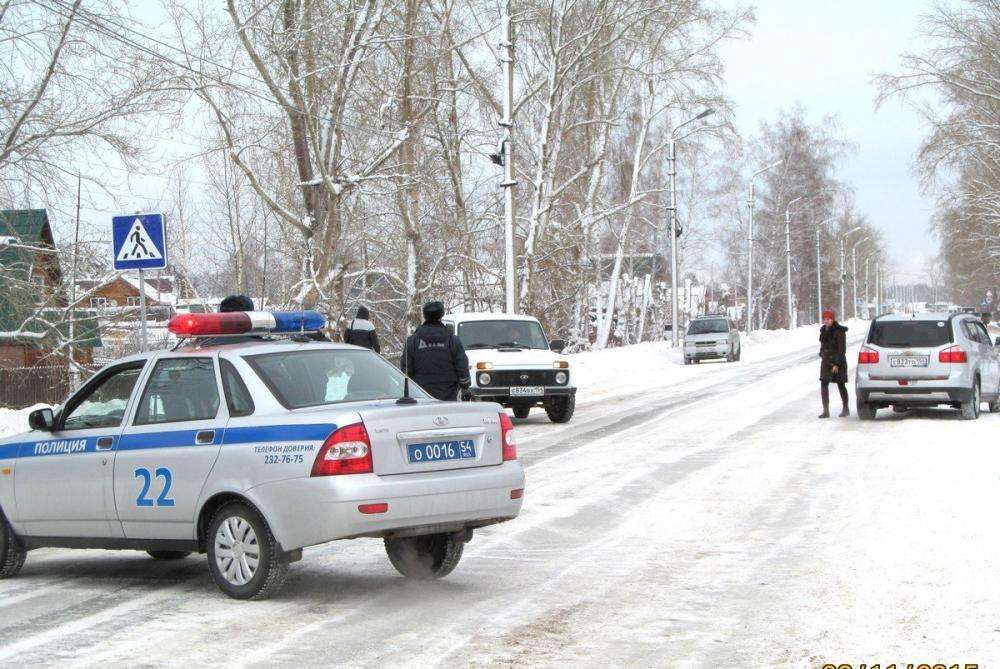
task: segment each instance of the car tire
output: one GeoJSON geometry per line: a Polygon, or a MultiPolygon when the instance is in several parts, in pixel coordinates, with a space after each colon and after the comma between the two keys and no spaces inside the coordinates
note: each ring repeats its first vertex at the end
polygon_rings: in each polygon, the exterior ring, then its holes
{"type": "Polygon", "coordinates": [[[685,356],[684,359],[684,363],[685,365],[689,365],[693,362],[692,361],[689,357],[685,356]]]}
{"type": "Polygon", "coordinates": [[[386,553],[394,568],[405,577],[417,580],[430,580],[442,578],[450,574],[458,565],[464,550],[464,542],[459,534],[447,533],[440,533],[414,537],[386,538],[384,542],[386,553]]]}
{"type": "Polygon", "coordinates": [[[858,398],[856,405],[857,414],[860,420],[874,420],[876,416],[877,410],[875,406],[858,398]]]}
{"type": "Polygon", "coordinates": [[[19,573],[25,562],[27,552],[20,543],[6,519],[0,511],[0,579],[12,578],[19,573]]]}
{"type": "Polygon", "coordinates": [[[970,399],[961,403],[960,410],[962,420],[974,420],[979,417],[981,408],[981,395],[980,384],[978,378],[974,383],[970,399]]]}
{"type": "Polygon", "coordinates": [[[146,553],[152,558],[159,561],[174,561],[183,559],[191,555],[191,551],[152,550],[146,553]]]}
{"type": "Polygon", "coordinates": [[[545,401],[544,406],[547,415],[550,420],[555,423],[568,423],[571,419],[575,411],[575,395],[570,395],[550,397],[545,401]]]}
{"type": "Polygon", "coordinates": [[[516,406],[512,408],[515,418],[523,420],[528,418],[530,413],[530,407],[526,406],[516,406]]]}
{"type": "Polygon", "coordinates": [[[991,413],[1000,413],[1000,394],[995,399],[988,404],[988,408],[991,413]]]}
{"type": "Polygon", "coordinates": [[[206,541],[210,572],[217,585],[229,597],[242,600],[261,600],[269,598],[279,591],[285,581],[289,565],[282,555],[279,545],[265,520],[255,508],[245,502],[230,502],[217,511],[209,525],[206,541]],[[256,565],[251,561],[256,555],[256,565]]]}

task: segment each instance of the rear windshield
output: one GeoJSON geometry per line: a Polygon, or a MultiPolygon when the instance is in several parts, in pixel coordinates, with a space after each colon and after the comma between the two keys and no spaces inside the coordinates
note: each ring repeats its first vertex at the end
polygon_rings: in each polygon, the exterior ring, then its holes
{"type": "Polygon", "coordinates": [[[705,320],[695,320],[690,323],[688,333],[692,335],[715,333],[729,333],[728,321],[724,319],[707,319],[705,320]]]}
{"type": "MultiPolygon", "coordinates": [[[[246,360],[284,406],[291,409],[345,402],[387,399],[396,399],[403,396],[405,376],[398,370],[372,351],[325,349],[317,350],[283,352],[246,356],[246,360]]],[[[427,394],[410,382],[409,387],[410,396],[427,399],[427,394]]]]}
{"type": "Polygon", "coordinates": [[[941,346],[952,341],[951,329],[948,321],[933,321],[916,320],[912,321],[875,321],[871,327],[868,341],[873,345],[890,348],[931,348],[941,346]]]}

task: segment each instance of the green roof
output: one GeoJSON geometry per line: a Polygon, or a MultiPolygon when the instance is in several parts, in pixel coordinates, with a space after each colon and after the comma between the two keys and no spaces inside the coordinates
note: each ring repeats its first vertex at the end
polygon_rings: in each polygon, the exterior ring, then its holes
{"type": "MultiPolygon", "coordinates": [[[[26,245],[40,246],[54,244],[46,210],[42,209],[33,209],[29,210],[0,210],[0,236],[11,236],[16,238],[26,245]]],[[[9,246],[0,246],[0,265],[6,274],[12,271],[25,271],[25,280],[34,260],[34,252],[28,249],[9,246]]]]}
{"type": "MultiPolygon", "coordinates": [[[[37,311],[33,296],[23,294],[28,291],[31,268],[37,254],[32,250],[5,245],[0,247],[0,332],[12,332],[21,329],[26,319],[31,318],[37,311]],[[21,299],[14,299],[17,292],[21,293],[21,299]]],[[[0,236],[13,236],[21,243],[29,246],[54,247],[54,241],[46,210],[42,209],[0,210],[0,236]]],[[[74,310],[74,333],[78,348],[102,346],[97,318],[93,312],[74,310]]],[[[16,338],[15,341],[42,346],[49,343],[51,333],[45,323],[38,320],[31,320],[24,327],[29,336],[16,338]]],[[[47,320],[50,315],[64,338],[68,335],[68,325],[60,308],[46,309],[37,315],[47,320]]],[[[58,258],[54,269],[59,273],[58,258]]]]}

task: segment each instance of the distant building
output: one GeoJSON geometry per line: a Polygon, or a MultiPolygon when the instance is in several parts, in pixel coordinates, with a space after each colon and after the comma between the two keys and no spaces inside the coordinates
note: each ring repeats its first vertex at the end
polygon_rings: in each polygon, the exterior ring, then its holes
{"type": "Polygon", "coordinates": [[[95,310],[102,316],[113,315],[130,316],[133,312],[138,316],[140,306],[141,290],[145,292],[147,311],[150,320],[164,320],[172,316],[177,301],[176,282],[173,276],[149,277],[142,283],[138,277],[127,274],[120,274],[102,283],[99,279],[81,279],[77,281],[76,292],[80,297],[78,306],[95,310]]]}
{"type": "MultiPolygon", "coordinates": [[[[0,368],[31,367],[46,359],[44,364],[57,364],[50,357],[69,334],[68,301],[62,291],[62,273],[46,209],[0,211],[0,368]]],[[[99,328],[93,312],[76,309],[73,313],[73,345],[75,359],[85,365],[91,362],[93,348],[101,345],[99,328]]]]}

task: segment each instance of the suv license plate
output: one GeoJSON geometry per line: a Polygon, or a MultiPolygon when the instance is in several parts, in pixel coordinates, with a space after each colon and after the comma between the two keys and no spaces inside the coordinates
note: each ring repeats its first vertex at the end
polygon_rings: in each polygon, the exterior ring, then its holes
{"type": "Polygon", "coordinates": [[[927,367],[929,363],[929,356],[890,356],[890,367],[927,367]]]}
{"type": "Polygon", "coordinates": [[[540,396],[544,395],[544,387],[536,386],[526,386],[522,387],[510,387],[510,396],[540,396]]]}
{"type": "Polygon", "coordinates": [[[474,441],[470,439],[464,440],[454,440],[424,443],[407,444],[407,452],[409,463],[415,463],[467,459],[471,459],[476,457],[474,441]]]}

